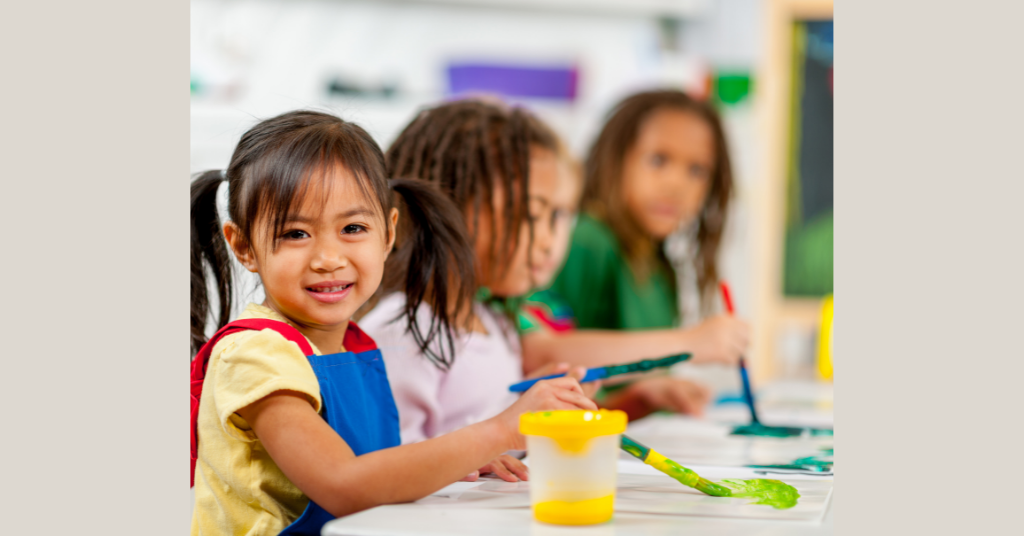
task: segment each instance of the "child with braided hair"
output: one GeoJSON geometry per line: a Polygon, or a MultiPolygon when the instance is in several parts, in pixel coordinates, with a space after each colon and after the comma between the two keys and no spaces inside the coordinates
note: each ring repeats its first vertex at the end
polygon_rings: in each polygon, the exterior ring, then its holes
{"type": "MultiPolygon", "coordinates": [[[[453,364],[441,363],[417,346],[417,334],[396,320],[403,315],[429,316],[429,306],[411,310],[398,285],[383,284],[378,302],[359,322],[391,358],[386,362],[400,418],[403,444],[443,435],[491,416],[515,401],[515,395],[508,392],[508,386],[522,380],[525,372],[533,376],[560,372],[588,364],[568,353],[555,360],[534,360],[525,368],[517,326],[522,299],[538,285],[538,276],[551,261],[560,239],[555,236],[573,215],[576,195],[558,193],[565,182],[562,144],[548,127],[525,110],[479,100],[454,101],[422,111],[400,134],[386,153],[389,171],[392,177],[414,178],[436,185],[459,207],[472,237],[478,286],[477,299],[454,341],[453,354],[458,357],[453,364]]],[[[512,481],[526,468],[517,462],[505,457],[484,468],[512,481]]],[[[701,389],[686,380],[672,379],[669,392],[677,394],[686,389],[701,389]]],[[[664,380],[643,378],[636,383],[664,380]]],[[[549,281],[554,271],[549,269],[545,279],[549,281]]],[[[628,353],[619,360],[630,360],[628,353]]]]}
{"type": "MultiPolygon", "coordinates": [[[[418,180],[434,185],[458,206],[473,243],[476,299],[470,311],[456,319],[458,330],[450,348],[454,363],[436,359],[446,341],[439,341],[424,351],[417,342],[422,336],[397,320],[404,316],[422,319],[425,327],[434,311],[428,306],[413,307],[403,294],[402,266],[409,266],[397,257],[368,313],[360,319],[360,326],[372,335],[389,359],[385,362],[400,415],[402,443],[412,443],[449,433],[498,414],[518,399],[507,387],[524,378],[511,298],[527,294],[532,286],[530,260],[550,248],[550,232],[534,222],[550,220],[550,200],[557,178],[557,140],[551,131],[525,110],[465,99],[422,111],[399,135],[386,154],[390,176],[418,180]]],[[[512,481],[527,477],[526,467],[513,457],[506,456],[479,469],[512,481]]],[[[569,366],[554,364],[537,373],[564,372],[569,366]]],[[[474,285],[473,280],[458,281],[464,286],[474,285]]]]}

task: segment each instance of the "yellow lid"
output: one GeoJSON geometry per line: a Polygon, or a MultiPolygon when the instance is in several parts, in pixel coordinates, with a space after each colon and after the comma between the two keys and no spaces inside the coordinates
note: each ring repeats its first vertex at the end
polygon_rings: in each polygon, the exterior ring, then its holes
{"type": "Polygon", "coordinates": [[[625,412],[618,410],[608,410],[602,409],[597,411],[583,410],[559,410],[536,412],[522,414],[520,418],[520,432],[526,435],[544,436],[554,438],[582,438],[618,434],[626,431],[627,417],[625,412]]]}

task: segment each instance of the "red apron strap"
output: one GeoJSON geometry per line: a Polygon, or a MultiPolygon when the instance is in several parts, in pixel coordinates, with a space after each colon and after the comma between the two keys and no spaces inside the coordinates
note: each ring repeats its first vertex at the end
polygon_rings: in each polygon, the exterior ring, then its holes
{"type": "Polygon", "coordinates": [[[190,487],[194,486],[195,469],[198,453],[198,444],[197,425],[199,404],[209,358],[215,345],[225,336],[238,331],[251,330],[261,331],[265,329],[271,329],[279,333],[288,340],[297,344],[304,355],[308,356],[314,353],[306,338],[294,327],[284,322],[266,319],[245,319],[231,322],[219,330],[210,340],[205,343],[192,361],[190,379],[191,411],[191,443],[190,448],[191,460],[190,487]]]}
{"type": "Polygon", "coordinates": [[[350,321],[343,340],[343,344],[346,351],[356,353],[363,353],[363,352],[377,349],[377,344],[371,337],[361,330],[354,321],[350,321]]]}

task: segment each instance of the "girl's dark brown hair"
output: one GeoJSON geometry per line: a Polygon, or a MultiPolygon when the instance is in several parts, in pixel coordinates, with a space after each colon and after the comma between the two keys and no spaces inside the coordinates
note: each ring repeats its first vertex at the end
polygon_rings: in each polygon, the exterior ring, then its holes
{"type": "MultiPolygon", "coordinates": [[[[364,129],[330,114],[311,111],[293,111],[260,122],[241,137],[226,171],[201,172],[191,185],[191,344],[193,355],[206,341],[205,328],[212,315],[218,329],[227,323],[233,296],[232,264],[216,206],[217,189],[224,180],[228,182],[228,214],[246,243],[252,244],[257,218],[267,217],[266,238],[275,248],[286,222],[316,180],[326,181],[330,169],[340,165],[351,171],[364,195],[377,204],[379,221],[385,222],[394,202],[391,189],[402,197],[408,210],[402,216],[410,220],[410,239],[394,255],[418,264],[416,270],[404,270],[407,301],[415,306],[427,302],[435,312],[425,336],[418,328],[413,330],[423,351],[446,366],[450,365],[450,352],[433,353],[427,346],[439,336],[446,338],[451,348],[451,319],[471,304],[473,289],[451,288],[450,281],[473,277],[473,250],[467,238],[460,212],[445,196],[416,181],[392,181],[389,187],[383,153],[364,129]],[[206,273],[211,272],[218,299],[218,312],[212,313],[206,273]]],[[[417,327],[414,314],[407,319],[411,329],[417,327]]]]}
{"type": "MultiPolygon", "coordinates": [[[[558,153],[558,139],[550,129],[525,110],[477,100],[461,100],[447,103],[421,111],[393,142],[386,155],[388,169],[392,176],[416,178],[435,184],[472,220],[473,240],[480,227],[481,212],[485,212],[494,235],[491,240],[490,265],[504,271],[518,243],[521,226],[527,215],[530,153],[531,147],[537,146],[558,153]],[[494,193],[502,191],[504,201],[502,224],[495,221],[494,193]]],[[[496,278],[500,273],[488,274],[496,278]]]]}
{"type": "Polygon", "coordinates": [[[641,93],[630,96],[615,106],[597,139],[591,147],[585,163],[585,181],[582,203],[583,209],[606,223],[614,232],[635,275],[642,279],[653,270],[652,260],[667,266],[661,244],[647,235],[627,209],[622,196],[623,166],[626,154],[633,146],[645,121],[658,112],[664,110],[679,110],[694,114],[704,120],[711,128],[715,143],[715,158],[710,189],[700,216],[696,235],[697,249],[695,262],[702,304],[706,309],[711,302],[718,279],[717,256],[727,215],[727,210],[733,187],[732,171],[723,128],[718,114],[710,105],[693,99],[683,92],[674,90],[662,90],[641,93]]]}

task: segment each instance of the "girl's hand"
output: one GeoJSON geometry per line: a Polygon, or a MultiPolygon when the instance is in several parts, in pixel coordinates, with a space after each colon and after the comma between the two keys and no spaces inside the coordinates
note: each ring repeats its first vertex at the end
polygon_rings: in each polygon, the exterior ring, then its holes
{"type": "Polygon", "coordinates": [[[585,373],[581,366],[574,370],[570,370],[567,376],[538,382],[523,394],[515,403],[494,418],[507,434],[507,449],[525,450],[525,439],[519,432],[519,418],[521,414],[534,411],[555,410],[572,410],[576,409],[597,410],[596,404],[586,396],[578,381],[585,373]]]}
{"type": "MultiPolygon", "coordinates": [[[[565,374],[572,370],[574,377],[582,379],[586,374],[586,367],[572,367],[567,363],[561,362],[559,363],[549,363],[538,368],[526,375],[524,379],[531,379],[556,374],[565,374]]],[[[592,400],[602,384],[600,380],[580,384],[585,395],[592,400]]]]}
{"type": "Polygon", "coordinates": [[[529,480],[529,472],[527,466],[517,459],[506,454],[503,454],[488,464],[464,478],[461,480],[471,482],[476,481],[479,476],[492,473],[506,481],[511,482],[525,481],[529,480]]]}
{"type": "Polygon", "coordinates": [[[711,399],[711,391],[705,386],[685,379],[666,376],[657,376],[639,379],[619,393],[615,393],[603,404],[610,409],[620,409],[627,412],[631,421],[656,411],[663,410],[703,417],[705,407],[711,399]]]}
{"type": "Polygon", "coordinates": [[[742,355],[748,348],[750,340],[750,327],[748,323],[730,315],[716,315],[691,328],[680,333],[687,341],[687,345],[693,355],[692,362],[697,363],[720,363],[730,365],[736,365],[742,355]]]}

